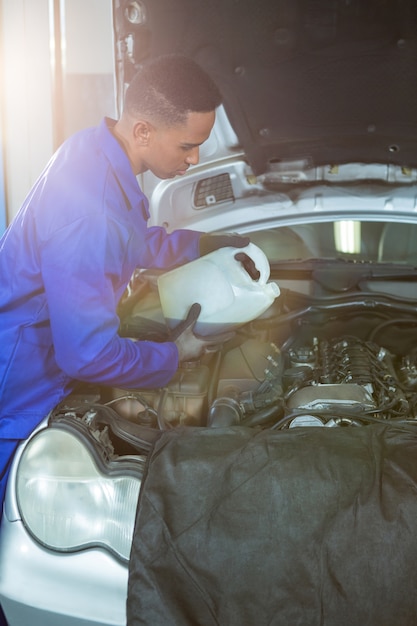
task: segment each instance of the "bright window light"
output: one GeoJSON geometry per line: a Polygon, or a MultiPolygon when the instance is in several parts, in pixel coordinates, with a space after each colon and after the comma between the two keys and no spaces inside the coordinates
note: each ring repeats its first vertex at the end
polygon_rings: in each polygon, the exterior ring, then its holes
{"type": "Polygon", "coordinates": [[[361,223],[358,221],[340,221],[334,223],[334,233],[336,249],[340,252],[345,253],[356,254],[360,253],[361,247],[361,223]]]}

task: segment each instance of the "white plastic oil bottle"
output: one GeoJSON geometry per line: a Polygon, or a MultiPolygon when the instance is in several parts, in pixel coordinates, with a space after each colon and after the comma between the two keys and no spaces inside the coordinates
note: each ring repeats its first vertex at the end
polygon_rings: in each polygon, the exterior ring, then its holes
{"type": "Polygon", "coordinates": [[[267,257],[259,247],[251,243],[243,248],[225,247],[217,250],[175,269],[162,274],[158,279],[158,286],[162,310],[168,326],[173,329],[180,321],[185,319],[192,304],[198,302],[201,306],[201,312],[194,328],[195,333],[205,336],[217,334],[245,324],[262,314],[273,302],[280,292],[278,285],[268,281],[270,274],[270,267],[267,257]],[[234,256],[242,251],[251,258],[260,274],[259,279],[254,280],[234,256]]]}

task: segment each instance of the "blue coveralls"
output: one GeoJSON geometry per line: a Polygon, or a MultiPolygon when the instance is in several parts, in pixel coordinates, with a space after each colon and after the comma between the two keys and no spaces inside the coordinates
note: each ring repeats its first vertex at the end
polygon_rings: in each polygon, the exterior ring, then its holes
{"type": "Polygon", "coordinates": [[[29,194],[20,211],[0,241],[0,505],[3,500],[8,467],[18,440],[25,439],[51,409],[73,389],[76,380],[126,388],[157,387],[166,385],[178,367],[178,352],[174,343],[135,342],[118,336],[119,319],[115,310],[135,268],[167,268],[198,258],[200,233],[181,229],[168,235],[162,227],[147,227],[148,202],[140,188],[126,154],[109,129],[116,122],[106,118],[98,127],[81,131],[66,141],[52,158],[29,194]]]}

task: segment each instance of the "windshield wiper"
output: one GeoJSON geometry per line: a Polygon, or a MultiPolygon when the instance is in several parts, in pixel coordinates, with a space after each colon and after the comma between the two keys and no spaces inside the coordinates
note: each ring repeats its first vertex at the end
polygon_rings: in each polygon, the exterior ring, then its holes
{"type": "Polygon", "coordinates": [[[368,261],[360,262],[342,259],[308,259],[299,261],[295,260],[282,261],[271,264],[271,278],[278,279],[312,279],[326,289],[339,293],[349,291],[355,288],[361,289],[360,283],[371,280],[380,281],[386,280],[395,281],[417,281],[417,268],[410,265],[400,265],[393,263],[379,263],[368,261]]]}

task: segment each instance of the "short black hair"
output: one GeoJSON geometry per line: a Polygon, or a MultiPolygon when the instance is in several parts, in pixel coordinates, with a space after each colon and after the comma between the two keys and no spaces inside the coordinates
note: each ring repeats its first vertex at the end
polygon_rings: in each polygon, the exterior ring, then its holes
{"type": "Polygon", "coordinates": [[[126,111],[133,116],[144,116],[168,127],[185,123],[187,115],[191,112],[207,112],[215,110],[222,102],[221,93],[211,77],[193,60],[183,55],[173,54],[160,56],[147,63],[135,74],[126,91],[124,106],[126,111]]]}

